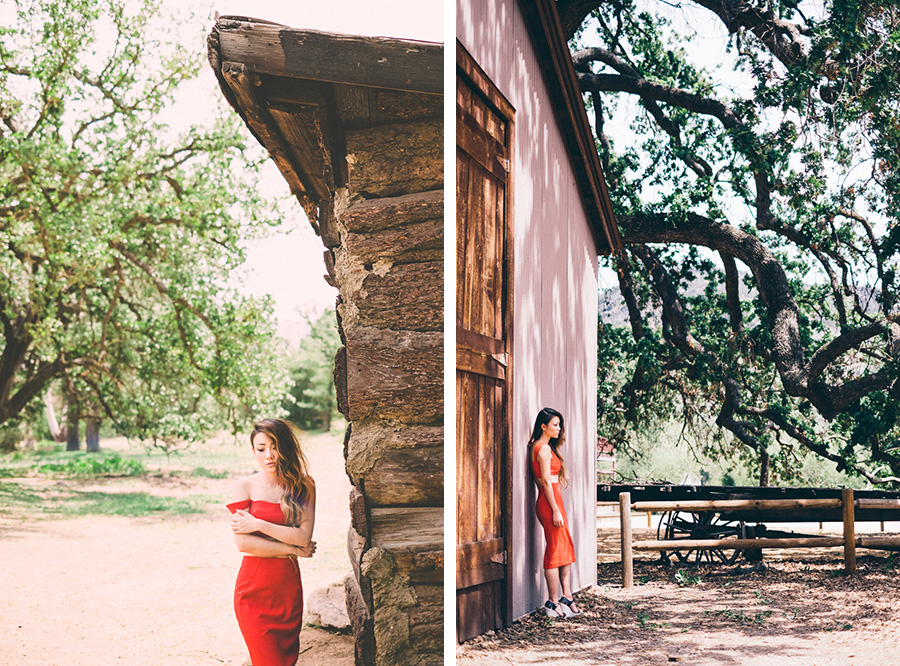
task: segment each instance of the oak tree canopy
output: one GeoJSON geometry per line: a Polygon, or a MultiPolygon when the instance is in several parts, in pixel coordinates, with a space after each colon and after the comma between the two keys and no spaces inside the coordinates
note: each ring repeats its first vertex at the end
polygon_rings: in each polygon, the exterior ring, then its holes
{"type": "Polygon", "coordinates": [[[845,0],[829,2],[698,0],[692,2],[559,0],[558,4],[626,247],[612,262],[628,312],[629,329],[601,323],[600,358],[624,360],[623,367],[601,362],[599,406],[602,432],[624,439],[639,425],[670,414],[675,403],[686,426],[698,429],[712,422],[758,459],[761,483],[795,472],[797,452],[805,448],[874,483],[900,482],[900,327],[898,323],[900,223],[900,9],[892,2],[845,0]]]}
{"type": "Polygon", "coordinates": [[[277,406],[285,385],[274,354],[274,319],[270,302],[240,296],[229,276],[243,260],[242,239],[259,233],[274,222],[271,208],[256,196],[259,153],[250,153],[235,120],[213,103],[180,110],[192,120],[180,131],[163,121],[180,87],[205,67],[203,35],[196,34],[196,43],[178,43],[177,22],[162,15],[157,2],[115,0],[18,0],[5,6],[0,38],[0,415],[0,424],[16,417],[55,381],[88,414],[110,420],[121,433],[144,440],[192,439],[228,421],[236,426],[277,406]]]}

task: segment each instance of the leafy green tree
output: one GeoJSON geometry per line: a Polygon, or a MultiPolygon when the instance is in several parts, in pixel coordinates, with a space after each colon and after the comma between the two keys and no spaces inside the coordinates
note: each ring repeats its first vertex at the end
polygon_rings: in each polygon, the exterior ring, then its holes
{"type": "Polygon", "coordinates": [[[81,415],[108,418],[123,435],[166,444],[195,439],[227,422],[239,427],[248,417],[276,411],[286,377],[277,362],[271,302],[239,296],[229,278],[242,261],[241,239],[262,233],[274,220],[270,208],[255,195],[260,156],[252,161],[233,116],[214,106],[189,109],[199,119],[220,118],[178,133],[161,121],[161,115],[175,100],[175,91],[205,65],[194,49],[166,41],[173,24],[151,0],[18,0],[3,7],[5,21],[0,29],[0,411],[0,424],[16,417],[54,381],[60,381],[81,415]]]}
{"type": "Polygon", "coordinates": [[[337,408],[333,376],[334,358],[341,344],[334,310],[328,308],[314,321],[308,316],[309,333],[300,341],[299,350],[290,365],[291,388],[290,392],[292,399],[284,404],[290,419],[305,429],[330,429],[333,416],[337,413],[337,408]]]}
{"type": "Polygon", "coordinates": [[[628,333],[601,326],[602,353],[624,360],[621,366],[601,365],[601,418],[604,430],[623,436],[643,423],[666,418],[678,404],[685,425],[705,432],[709,444],[738,443],[759,462],[759,483],[793,474],[799,448],[807,449],[875,483],[900,482],[900,336],[897,270],[900,226],[900,9],[894,2],[841,0],[800,5],[794,1],[702,0],[687,3],[559,0],[558,6],[573,47],[573,60],[589,109],[626,249],[611,260],[628,313],[628,333]],[[712,45],[721,34],[722,55],[712,45]]]}

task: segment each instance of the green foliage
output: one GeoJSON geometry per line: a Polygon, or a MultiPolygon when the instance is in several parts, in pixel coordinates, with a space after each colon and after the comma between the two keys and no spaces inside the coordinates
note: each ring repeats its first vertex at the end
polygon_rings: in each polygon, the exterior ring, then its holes
{"type": "Polygon", "coordinates": [[[271,206],[257,195],[257,168],[265,156],[247,143],[235,117],[219,108],[204,108],[199,115],[212,119],[205,128],[191,127],[178,132],[164,124],[161,113],[174,103],[176,90],[203,65],[190,48],[169,41],[167,35],[178,22],[162,15],[152,1],[17,0],[8,12],[12,20],[3,27],[0,48],[0,315],[3,325],[1,382],[10,389],[0,394],[0,423],[17,416],[53,381],[88,414],[100,415],[126,436],[171,447],[226,425],[236,428],[255,415],[276,412],[286,378],[278,363],[271,302],[239,296],[228,278],[243,260],[241,240],[259,234],[277,221],[271,206]]]}
{"type": "Polygon", "coordinates": [[[283,404],[288,413],[288,418],[304,429],[330,430],[333,417],[337,412],[333,373],[335,355],[341,345],[334,310],[327,309],[314,321],[308,316],[309,333],[300,341],[299,351],[289,362],[291,385],[290,393],[292,400],[283,404]]]}
{"type": "Polygon", "coordinates": [[[693,586],[701,584],[702,580],[700,576],[691,573],[684,569],[678,569],[675,574],[674,577],[675,582],[678,583],[679,587],[693,586]]]}
{"type": "Polygon", "coordinates": [[[124,459],[116,453],[107,455],[85,454],[77,454],[63,462],[51,462],[42,464],[37,467],[37,471],[48,475],[82,478],[143,475],[146,470],[141,462],[131,459],[124,459]]]}
{"type": "Polygon", "coordinates": [[[713,12],[696,21],[697,8],[639,5],[631,0],[597,3],[573,42],[577,72],[595,119],[597,143],[627,251],[601,261],[619,274],[621,292],[605,295],[609,303],[631,298],[630,322],[620,315],[600,321],[598,429],[632,460],[641,456],[639,443],[675,420],[694,453],[735,462],[734,478],[750,468],[756,481],[795,484],[859,475],[871,483],[900,484],[900,346],[898,266],[900,262],[900,75],[900,6],[893,2],[815,3],[811,12],[785,2],[729,28],[722,58],[708,59],[716,36],[703,33],[704,49],[692,48],[690,41],[701,25],[721,20],[713,12]],[[809,453],[825,458],[837,472],[825,474],[810,462],[809,453]],[[736,299],[725,292],[729,279],[741,292],[736,299]]]}

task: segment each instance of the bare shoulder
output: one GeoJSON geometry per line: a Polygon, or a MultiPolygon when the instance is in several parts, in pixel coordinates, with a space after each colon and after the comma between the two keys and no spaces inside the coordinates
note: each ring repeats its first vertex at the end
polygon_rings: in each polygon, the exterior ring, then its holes
{"type": "Polygon", "coordinates": [[[551,459],[551,448],[548,444],[548,446],[541,446],[537,451],[535,457],[539,460],[551,459]]]}
{"type": "Polygon", "coordinates": [[[233,490],[233,501],[239,501],[251,499],[251,491],[255,475],[240,478],[235,484],[233,490]]]}

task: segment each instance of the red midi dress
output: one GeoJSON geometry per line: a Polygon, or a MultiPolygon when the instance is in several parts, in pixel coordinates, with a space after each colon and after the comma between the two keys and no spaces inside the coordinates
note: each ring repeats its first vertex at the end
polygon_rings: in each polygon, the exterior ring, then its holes
{"type": "MultiPolygon", "coordinates": [[[[548,500],[540,486],[539,494],[536,504],[536,513],[539,521],[544,531],[546,546],[543,563],[543,569],[553,569],[575,562],[573,541],[569,531],[566,513],[559,484],[553,482],[552,487],[556,504],[562,514],[563,520],[563,526],[554,526],[553,521],[553,513],[548,500]]],[[[535,447],[531,461],[532,469],[535,479],[541,479],[540,463],[537,459],[537,453],[546,443],[535,447]]],[[[561,468],[561,462],[551,448],[551,458],[550,467],[551,475],[558,475],[561,468]]]]}
{"type": "MultiPolygon", "coordinates": [[[[303,595],[299,568],[295,557],[258,557],[245,555],[238,574],[234,594],[234,605],[236,617],[250,655],[253,666],[295,666],[299,653],[299,635],[302,623],[303,595]]],[[[283,514],[280,504],[258,500],[245,500],[226,505],[232,513],[240,509],[249,509],[250,514],[267,522],[283,524],[283,514]]]]}

